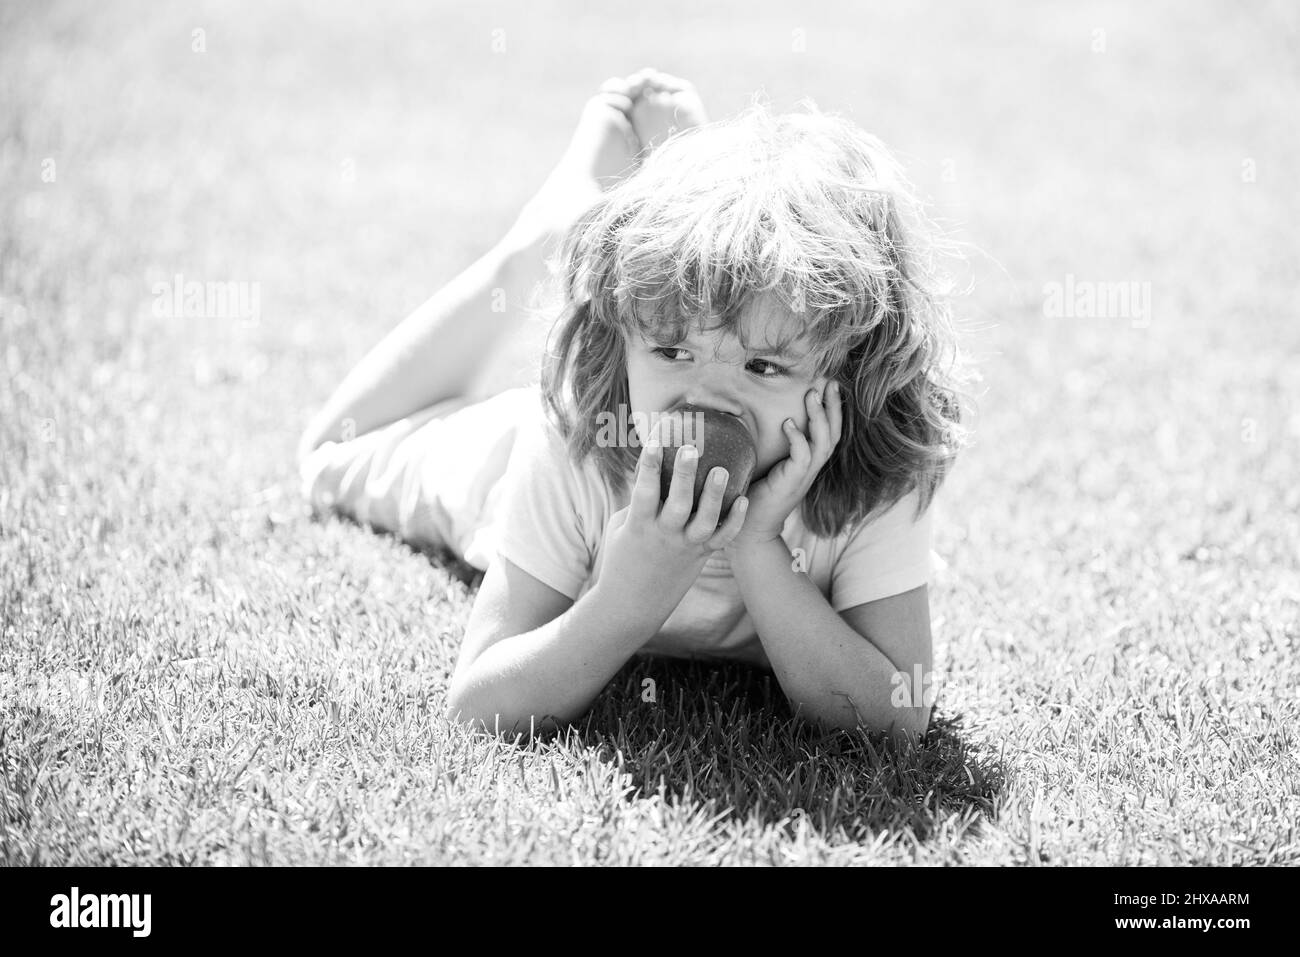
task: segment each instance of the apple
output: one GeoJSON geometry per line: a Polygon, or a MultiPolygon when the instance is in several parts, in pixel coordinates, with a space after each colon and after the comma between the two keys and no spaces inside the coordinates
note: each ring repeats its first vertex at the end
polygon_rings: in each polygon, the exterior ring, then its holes
{"type": "Polygon", "coordinates": [[[665,501],[669,495],[677,451],[687,445],[694,445],[700,453],[696,468],[692,511],[698,507],[708,475],[713,468],[721,466],[728,470],[728,480],[724,492],[720,516],[725,516],[735,499],[746,492],[757,463],[756,448],[748,429],[740,418],[724,412],[687,403],[680,403],[663,415],[670,421],[663,426],[660,433],[663,444],[660,479],[660,502],[665,501]]]}

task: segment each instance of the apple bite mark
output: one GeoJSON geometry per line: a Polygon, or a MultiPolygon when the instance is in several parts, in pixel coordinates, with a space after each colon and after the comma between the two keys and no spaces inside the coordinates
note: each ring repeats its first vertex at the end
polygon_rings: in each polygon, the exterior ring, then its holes
{"type": "Polygon", "coordinates": [[[670,421],[662,437],[663,449],[660,474],[660,502],[666,501],[669,494],[677,453],[683,446],[694,445],[700,452],[696,468],[692,509],[697,509],[711,470],[717,467],[726,468],[728,476],[720,513],[725,516],[735,500],[746,492],[757,464],[757,450],[748,429],[739,418],[722,412],[683,402],[669,410],[664,417],[670,421]]]}

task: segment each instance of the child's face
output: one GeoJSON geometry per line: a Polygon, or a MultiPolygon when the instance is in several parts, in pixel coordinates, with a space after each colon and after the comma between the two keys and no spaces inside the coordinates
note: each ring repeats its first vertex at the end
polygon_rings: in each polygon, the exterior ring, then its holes
{"type": "Polygon", "coordinates": [[[789,455],[790,444],[781,427],[787,417],[806,435],[808,423],[807,393],[813,388],[821,395],[829,379],[813,375],[806,355],[807,341],[797,340],[791,346],[793,354],[786,357],[764,347],[777,341],[781,330],[795,318],[770,296],[757,298],[741,315],[752,351],[747,362],[741,342],[732,332],[719,330],[703,333],[695,327],[685,341],[674,347],[661,347],[636,335],[626,341],[628,382],[632,412],[655,422],[659,414],[685,401],[739,416],[749,430],[758,451],[754,480],[763,477],[771,467],[789,455]]]}

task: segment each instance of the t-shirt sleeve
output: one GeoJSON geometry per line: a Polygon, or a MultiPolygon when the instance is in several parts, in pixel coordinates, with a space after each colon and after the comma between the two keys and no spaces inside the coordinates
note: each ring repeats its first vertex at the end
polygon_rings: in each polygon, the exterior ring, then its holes
{"type": "Polygon", "coordinates": [[[575,601],[590,575],[593,555],[590,524],[595,520],[591,474],[573,464],[558,433],[548,424],[540,428],[521,429],[504,477],[497,517],[498,555],[575,601]]]}
{"type": "Polygon", "coordinates": [[[914,515],[920,494],[914,490],[883,512],[860,523],[850,534],[831,571],[831,606],[838,613],[860,604],[903,593],[928,583],[931,573],[931,506],[918,518],[914,515]]]}

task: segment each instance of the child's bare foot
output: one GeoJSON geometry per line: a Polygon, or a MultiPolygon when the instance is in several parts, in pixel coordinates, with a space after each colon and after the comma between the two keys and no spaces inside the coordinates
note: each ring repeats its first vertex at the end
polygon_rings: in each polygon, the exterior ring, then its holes
{"type": "Polygon", "coordinates": [[[701,99],[691,83],[674,76],[648,68],[630,76],[629,81],[642,84],[641,95],[634,98],[630,117],[633,129],[642,147],[643,154],[655,149],[674,132],[708,123],[706,112],[701,99]]]}
{"type": "Polygon", "coordinates": [[[517,241],[529,245],[561,234],[608,189],[615,185],[636,166],[641,144],[634,131],[631,118],[634,102],[641,93],[646,81],[629,77],[608,79],[598,93],[586,102],[571,141],[560,161],[535,196],[525,206],[511,232],[517,241]]]}
{"type": "Polygon", "coordinates": [[[647,67],[625,78],[614,77],[604,82],[600,92],[587,101],[566,152],[534,198],[526,204],[510,234],[510,244],[527,248],[561,234],[605,192],[635,170],[641,159],[676,131],[707,123],[706,111],[698,94],[689,82],[647,67]]]}

